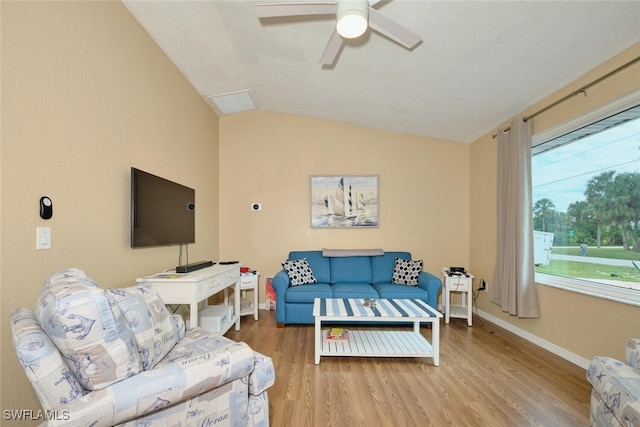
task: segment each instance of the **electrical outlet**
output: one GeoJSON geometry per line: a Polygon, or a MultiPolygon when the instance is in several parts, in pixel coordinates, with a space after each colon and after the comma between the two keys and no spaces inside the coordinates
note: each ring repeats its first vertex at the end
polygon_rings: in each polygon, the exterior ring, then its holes
{"type": "Polygon", "coordinates": [[[476,290],[481,291],[488,292],[488,287],[486,281],[483,279],[481,279],[480,285],[478,289],[476,290]]]}

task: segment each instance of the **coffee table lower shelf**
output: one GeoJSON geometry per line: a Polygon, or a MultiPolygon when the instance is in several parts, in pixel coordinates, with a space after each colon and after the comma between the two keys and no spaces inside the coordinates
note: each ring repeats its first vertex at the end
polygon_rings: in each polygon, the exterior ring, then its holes
{"type": "Polygon", "coordinates": [[[370,330],[349,330],[349,339],[345,342],[334,342],[326,339],[327,330],[322,330],[323,340],[319,356],[345,356],[368,357],[434,357],[434,351],[432,346],[423,336],[412,331],[392,331],[370,330]]]}

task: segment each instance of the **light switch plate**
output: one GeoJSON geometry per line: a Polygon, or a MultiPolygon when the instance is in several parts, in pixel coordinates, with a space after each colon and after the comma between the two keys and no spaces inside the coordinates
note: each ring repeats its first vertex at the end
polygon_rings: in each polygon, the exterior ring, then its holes
{"type": "Polygon", "coordinates": [[[51,227],[37,227],[37,244],[36,248],[39,250],[51,249],[51,227]]]}

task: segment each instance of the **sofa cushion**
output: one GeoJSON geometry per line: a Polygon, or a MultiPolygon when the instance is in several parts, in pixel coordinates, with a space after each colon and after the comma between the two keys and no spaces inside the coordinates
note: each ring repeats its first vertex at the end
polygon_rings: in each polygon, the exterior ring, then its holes
{"type": "Polygon", "coordinates": [[[184,334],[184,330],[179,329],[183,325],[178,325],[175,318],[171,315],[155,290],[150,283],[142,283],[133,287],[108,289],[105,291],[109,297],[113,299],[124,314],[124,318],[133,334],[144,370],[151,369],[171,350],[184,334]]]}
{"type": "Polygon", "coordinates": [[[352,257],[336,257],[330,258],[331,278],[331,284],[344,283],[371,283],[371,257],[365,256],[356,256],[352,257]]]}
{"type": "Polygon", "coordinates": [[[379,298],[378,292],[374,289],[370,283],[336,283],[331,286],[333,293],[333,298],[372,298],[376,299],[379,298]]]}
{"type": "Polygon", "coordinates": [[[389,283],[385,284],[377,284],[373,285],[374,288],[378,293],[381,299],[419,299],[426,302],[428,298],[428,292],[424,289],[417,286],[401,286],[396,284],[389,283]]]}
{"type": "Polygon", "coordinates": [[[318,250],[314,251],[290,251],[288,259],[291,260],[306,258],[312,271],[313,271],[318,283],[330,283],[331,278],[330,275],[330,266],[329,262],[330,258],[323,257],[321,251],[318,250]]]}
{"type": "Polygon", "coordinates": [[[63,356],[67,365],[83,388],[90,390],[99,390],[141,371],[142,365],[137,350],[134,337],[117,305],[112,306],[110,300],[92,279],[83,274],[70,275],[55,273],[47,279],[39,297],[35,312],[36,317],[42,328],[63,356]]]}
{"type": "Polygon", "coordinates": [[[384,255],[380,256],[371,257],[372,271],[372,284],[381,283],[391,283],[392,281],[394,267],[396,258],[411,260],[411,253],[407,252],[396,251],[394,252],[385,252],[384,255]]]}
{"type": "Polygon", "coordinates": [[[317,280],[314,275],[306,258],[303,258],[298,260],[287,260],[282,263],[282,265],[290,280],[290,286],[296,286],[317,283],[317,280]]]}
{"type": "Polygon", "coordinates": [[[288,288],[285,295],[285,299],[287,303],[313,303],[315,298],[331,298],[333,295],[331,287],[329,284],[324,283],[320,284],[311,284],[303,286],[291,287],[288,288]]]}
{"type": "Polygon", "coordinates": [[[404,285],[417,286],[419,274],[422,270],[423,260],[409,260],[398,258],[396,258],[393,272],[392,283],[404,285]]]}

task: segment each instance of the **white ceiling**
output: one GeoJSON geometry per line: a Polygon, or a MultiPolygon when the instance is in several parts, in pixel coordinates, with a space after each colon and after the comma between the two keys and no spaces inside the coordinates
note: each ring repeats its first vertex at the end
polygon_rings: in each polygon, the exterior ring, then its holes
{"type": "Polygon", "coordinates": [[[411,51],[372,31],[345,46],[333,67],[321,67],[319,60],[336,23],[333,17],[296,17],[258,20],[251,5],[270,1],[186,1],[122,0],[130,11],[203,97],[249,90],[257,108],[466,143],[472,142],[539,100],[561,88],[605,61],[640,41],[640,1],[436,1],[402,0],[382,1],[375,7],[382,13],[422,36],[423,42],[411,51]]]}

